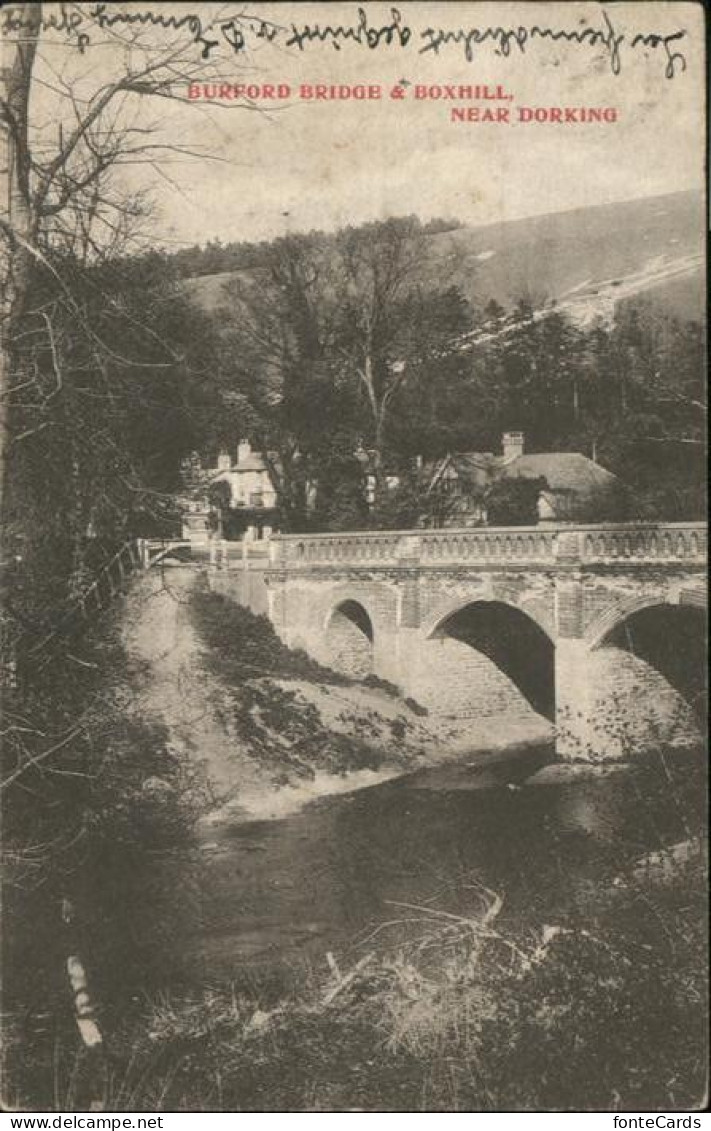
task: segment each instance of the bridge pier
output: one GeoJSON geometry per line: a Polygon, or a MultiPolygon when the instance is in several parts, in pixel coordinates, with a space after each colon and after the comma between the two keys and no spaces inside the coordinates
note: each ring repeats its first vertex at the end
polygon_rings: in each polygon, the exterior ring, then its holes
{"type": "Polygon", "coordinates": [[[556,754],[560,759],[567,760],[589,758],[597,753],[592,712],[590,677],[590,655],[587,640],[571,637],[559,637],[556,644],[555,656],[556,740],[556,754]]]}

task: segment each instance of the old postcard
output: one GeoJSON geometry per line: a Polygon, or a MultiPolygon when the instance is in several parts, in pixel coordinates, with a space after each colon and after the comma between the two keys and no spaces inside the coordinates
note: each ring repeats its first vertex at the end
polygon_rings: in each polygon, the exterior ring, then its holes
{"type": "Polygon", "coordinates": [[[170,1128],[170,1113],[611,1112],[622,1129],[636,1112],[670,1113],[664,1126],[695,1126],[707,1096],[705,75],[704,7],[692,2],[116,2],[8,3],[2,7],[0,264],[2,493],[2,1102],[8,1111],[84,1116],[80,1125],[170,1128]]]}

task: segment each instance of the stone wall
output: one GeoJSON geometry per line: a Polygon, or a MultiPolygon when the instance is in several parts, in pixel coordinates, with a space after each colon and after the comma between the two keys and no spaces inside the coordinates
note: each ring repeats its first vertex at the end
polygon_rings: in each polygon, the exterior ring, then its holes
{"type": "MultiPolygon", "coordinates": [[[[365,625],[357,623],[360,618],[349,615],[350,610],[341,606],[334,611],[325,630],[322,654],[323,662],[335,670],[354,678],[361,679],[373,673],[374,665],[372,634],[365,625]]],[[[363,609],[363,617],[367,619],[367,615],[363,609]]]]}
{"type": "Polygon", "coordinates": [[[599,755],[610,758],[625,757],[636,750],[656,744],[691,745],[700,738],[699,727],[692,708],[683,696],[648,662],[621,648],[605,647],[591,651],[587,670],[590,728],[594,751],[599,755]]]}
{"type": "Polygon", "coordinates": [[[268,615],[268,592],[266,584],[264,571],[252,569],[247,571],[240,569],[226,571],[210,570],[208,576],[210,588],[229,597],[238,603],[248,608],[257,615],[268,615]]]}

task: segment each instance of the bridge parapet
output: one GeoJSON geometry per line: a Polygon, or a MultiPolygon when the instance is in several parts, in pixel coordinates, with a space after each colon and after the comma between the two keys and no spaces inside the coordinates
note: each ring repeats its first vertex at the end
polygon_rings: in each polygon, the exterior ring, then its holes
{"type": "Polygon", "coordinates": [[[351,533],[305,535],[275,535],[269,543],[271,564],[284,568],[342,563],[367,564],[395,564],[403,557],[403,540],[419,532],[359,532],[351,533]]]}
{"type": "Polygon", "coordinates": [[[275,536],[270,543],[270,564],[280,570],[344,565],[361,566],[464,564],[522,564],[555,566],[565,564],[593,565],[611,563],[675,563],[702,564],[706,559],[707,532],[705,523],[605,524],[551,527],[491,527],[475,529],[457,529],[423,530],[275,536]]]}
{"type": "Polygon", "coordinates": [[[651,563],[663,561],[701,563],[705,562],[707,547],[707,531],[704,523],[676,523],[644,526],[610,527],[592,527],[579,531],[581,562],[593,563],[624,560],[647,561],[651,563]]]}

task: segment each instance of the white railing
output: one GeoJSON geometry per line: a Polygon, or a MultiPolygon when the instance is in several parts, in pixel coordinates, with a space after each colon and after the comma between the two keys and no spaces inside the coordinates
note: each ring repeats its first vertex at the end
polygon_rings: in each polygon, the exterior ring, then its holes
{"type": "Polygon", "coordinates": [[[201,543],[151,540],[139,544],[145,568],[157,563],[173,551],[187,550],[187,560],[225,570],[302,569],[347,566],[371,568],[412,564],[427,566],[461,564],[490,565],[517,564],[553,568],[564,563],[592,564],[685,562],[699,564],[706,560],[707,524],[689,522],[656,524],[645,523],[456,529],[352,532],[276,535],[269,540],[232,542],[214,539],[201,543]]]}
{"type": "Polygon", "coordinates": [[[200,565],[209,565],[220,569],[251,568],[263,568],[269,561],[269,542],[265,540],[259,541],[228,541],[214,538],[199,542],[182,539],[145,539],[137,541],[144,569],[148,569],[175,555],[185,562],[200,565]]]}

